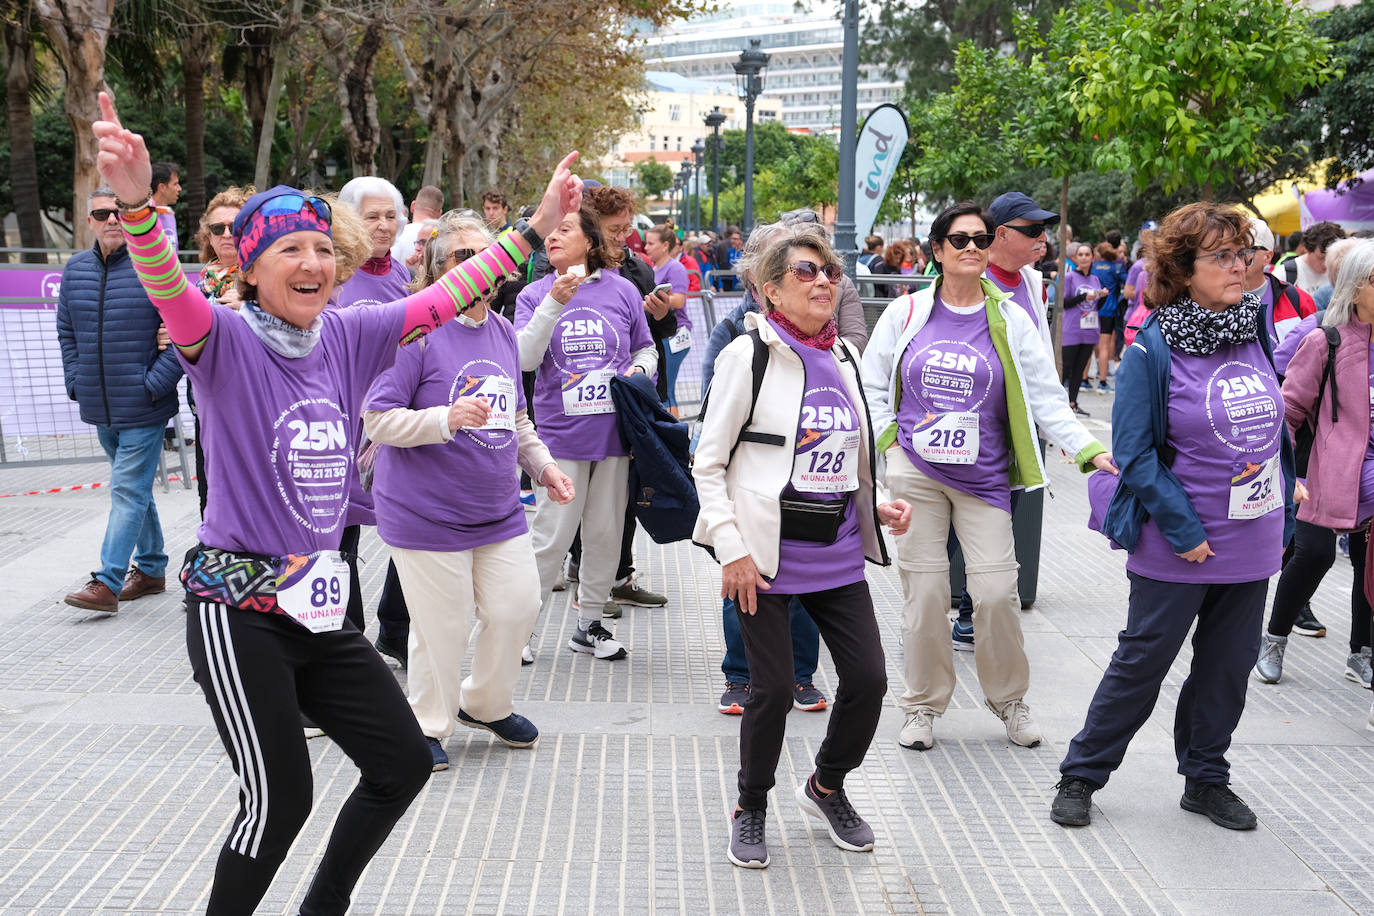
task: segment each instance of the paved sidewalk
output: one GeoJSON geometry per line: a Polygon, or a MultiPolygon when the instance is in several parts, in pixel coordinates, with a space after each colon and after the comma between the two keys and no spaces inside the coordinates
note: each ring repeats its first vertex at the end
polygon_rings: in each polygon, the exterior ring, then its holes
{"type": "MultiPolygon", "coordinates": [[[[507,750],[485,734],[462,729],[446,744],[453,767],[435,775],[360,882],[352,912],[393,914],[832,913],[1374,913],[1374,734],[1363,729],[1371,694],[1342,677],[1349,623],[1350,565],[1340,559],[1313,604],[1330,631],[1325,639],[1292,638],[1282,685],[1253,684],[1232,752],[1235,788],[1260,815],[1258,831],[1236,834],[1180,810],[1170,727],[1175,701],[1190,660],[1185,651],[1167,680],[1158,708],[1112,783],[1097,795],[1092,827],[1066,831],[1047,818],[1059,761],[1079,725],[1125,615],[1123,558],[1083,525],[1088,513],[1081,478],[1053,455],[1042,568],[1036,606],[1022,618],[1033,671],[1029,701],[1048,739],[1035,750],[1009,746],[1000,723],[983,708],[970,653],[955,653],[961,685],[928,753],[905,750],[894,742],[901,718],[890,701],[866,764],[849,780],[850,795],[878,833],[874,854],[841,852],[800,814],[790,795],[820,744],[828,714],[792,713],[768,826],[773,865],[763,872],[733,868],[724,856],[737,759],[738,719],[718,714],[721,646],[717,568],[698,548],[639,543],[638,559],[650,585],[671,595],[667,610],[628,609],[615,629],[632,652],[623,662],[598,662],[564,648],[572,619],[566,592],[556,596],[539,623],[537,664],[523,672],[516,704],[543,732],[534,751],[507,750]]],[[[101,490],[0,500],[0,913],[193,913],[205,907],[217,849],[235,810],[237,786],[187,664],[180,599],[172,593],[126,604],[115,618],[82,612],[60,603],[96,562],[108,501],[101,490]]],[[[263,913],[295,913],[336,810],[357,777],[354,768],[329,740],[313,740],[316,810],[263,903],[263,913]]],[[[0,493],[100,481],[103,465],[0,470],[0,493]]],[[[895,575],[870,567],[892,684],[898,686],[900,593],[895,575]]],[[[175,566],[194,536],[195,494],[175,487],[156,496],[175,566]]],[[[364,539],[364,587],[370,627],[386,561],[379,541],[364,539]]],[[[1093,397],[1086,405],[1100,430],[1110,400],[1093,397]]],[[[833,699],[835,682],[825,657],[817,682],[833,699]]]]}

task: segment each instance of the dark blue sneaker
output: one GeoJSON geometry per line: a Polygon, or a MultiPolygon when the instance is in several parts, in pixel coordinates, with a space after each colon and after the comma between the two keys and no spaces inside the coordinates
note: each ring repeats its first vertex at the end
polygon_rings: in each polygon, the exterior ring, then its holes
{"type": "Polygon", "coordinates": [[[531,747],[537,742],[539,735],[537,728],[527,719],[519,714],[513,713],[498,721],[484,722],[477,720],[460,709],[457,720],[467,727],[489,731],[505,744],[512,747],[531,747]]]}
{"type": "Polygon", "coordinates": [[[953,649],[957,651],[974,651],[974,630],[971,622],[965,623],[957,618],[952,625],[952,641],[953,649]]]}
{"type": "Polygon", "coordinates": [[[448,769],[449,761],[445,751],[440,740],[432,737],[426,736],[426,740],[431,750],[432,758],[432,772],[437,772],[448,769]]]}

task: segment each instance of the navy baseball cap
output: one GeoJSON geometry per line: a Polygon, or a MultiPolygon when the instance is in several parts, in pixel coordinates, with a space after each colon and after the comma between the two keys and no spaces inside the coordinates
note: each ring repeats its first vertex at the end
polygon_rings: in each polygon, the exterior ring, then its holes
{"type": "Polygon", "coordinates": [[[1020,192],[1008,192],[994,199],[987,209],[987,214],[998,227],[1018,218],[1024,218],[1049,225],[1056,225],[1060,220],[1060,214],[1040,208],[1029,196],[1020,192]]]}

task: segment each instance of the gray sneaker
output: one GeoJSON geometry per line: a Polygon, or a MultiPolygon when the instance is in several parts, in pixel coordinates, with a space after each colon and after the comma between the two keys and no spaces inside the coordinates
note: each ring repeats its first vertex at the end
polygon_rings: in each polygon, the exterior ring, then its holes
{"type": "Polygon", "coordinates": [[[1267,632],[1263,632],[1259,656],[1253,671],[1254,677],[1261,682],[1269,684],[1278,683],[1281,678],[1283,669],[1283,657],[1289,637],[1273,636],[1267,632]]]}
{"type": "Polygon", "coordinates": [[[1371,689],[1371,680],[1374,675],[1374,666],[1371,659],[1371,647],[1366,646],[1361,649],[1360,653],[1348,655],[1344,674],[1347,679],[1359,684],[1366,689],[1371,689]]]}
{"type": "Polygon", "coordinates": [[[859,816],[848,800],[843,788],[839,789],[821,798],[812,792],[809,777],[796,791],[797,800],[803,812],[825,822],[832,841],[840,848],[855,851],[871,851],[874,844],[874,834],[870,825],[859,816]]]}
{"type": "Polygon", "coordinates": [[[746,868],[766,868],[770,860],[766,844],[765,833],[766,812],[760,808],[734,811],[731,821],[731,838],[728,850],[728,856],[731,862],[738,866],[746,868]]]}
{"type": "Polygon", "coordinates": [[[618,604],[654,608],[665,606],[668,602],[667,596],[653,592],[640,586],[635,578],[631,577],[628,581],[611,589],[610,594],[611,599],[618,604]]]}

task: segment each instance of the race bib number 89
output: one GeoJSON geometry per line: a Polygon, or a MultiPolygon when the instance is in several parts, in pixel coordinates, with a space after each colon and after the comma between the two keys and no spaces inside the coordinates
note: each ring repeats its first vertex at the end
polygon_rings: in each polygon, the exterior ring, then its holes
{"type": "Polygon", "coordinates": [[[338,631],[345,617],[350,594],[350,568],[338,551],[322,551],[313,554],[291,556],[286,559],[290,565],[279,578],[276,602],[282,611],[314,633],[338,631]]]}

